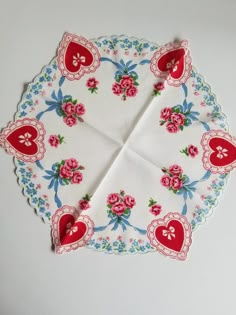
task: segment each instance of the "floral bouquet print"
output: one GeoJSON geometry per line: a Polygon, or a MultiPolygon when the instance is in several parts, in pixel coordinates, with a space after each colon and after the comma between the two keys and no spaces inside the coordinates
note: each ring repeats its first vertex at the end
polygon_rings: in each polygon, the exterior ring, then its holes
{"type": "Polygon", "coordinates": [[[59,45],[56,56],[29,85],[20,102],[14,120],[0,133],[0,145],[13,157],[19,184],[30,205],[46,224],[50,224],[53,244],[57,255],[85,247],[101,252],[119,254],[132,254],[154,252],[179,260],[186,260],[197,227],[208,219],[223,192],[229,172],[236,168],[236,139],[229,134],[226,118],[209,86],[193,66],[187,40],[160,45],[145,40],[124,36],[113,36],[90,40],[78,35],[65,33],[59,45]]]}

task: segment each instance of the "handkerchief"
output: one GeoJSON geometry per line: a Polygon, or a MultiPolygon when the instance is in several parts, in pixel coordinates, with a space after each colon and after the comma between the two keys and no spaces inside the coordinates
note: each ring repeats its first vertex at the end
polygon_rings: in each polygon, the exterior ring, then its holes
{"type": "Polygon", "coordinates": [[[41,72],[28,87],[20,103],[14,120],[0,134],[0,143],[14,158],[18,180],[25,196],[41,218],[52,226],[52,237],[56,253],[61,253],[85,247],[107,253],[124,254],[155,252],[180,260],[185,260],[195,231],[200,224],[204,223],[216,205],[225,185],[229,173],[235,166],[235,139],[229,134],[226,119],[210,87],[193,66],[187,40],[170,43],[163,46],[127,36],[113,36],[90,40],[66,32],[58,48],[57,55],[41,72]]]}

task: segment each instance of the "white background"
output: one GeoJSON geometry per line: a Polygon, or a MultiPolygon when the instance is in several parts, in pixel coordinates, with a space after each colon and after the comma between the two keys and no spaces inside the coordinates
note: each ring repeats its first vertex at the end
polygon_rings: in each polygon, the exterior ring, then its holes
{"type": "MultiPolygon", "coordinates": [[[[151,254],[121,257],[94,252],[86,249],[61,256],[55,255],[51,250],[50,229],[34,213],[21,193],[14,174],[12,158],[1,149],[0,156],[0,172],[1,176],[0,203],[0,315],[60,315],[68,314],[101,315],[140,314],[181,315],[232,315],[236,314],[235,298],[236,264],[236,234],[235,223],[236,215],[235,198],[236,172],[233,172],[224,195],[212,218],[194,233],[194,240],[187,262],[180,262],[168,259],[158,254],[151,254]]],[[[236,135],[236,103],[235,99],[236,83],[235,77],[236,63],[235,53],[236,49],[236,0],[212,1],[191,1],[187,0],[169,1],[147,0],[143,1],[113,0],[67,0],[9,1],[0,1],[0,128],[4,127],[12,120],[25,85],[55,56],[57,46],[65,31],[79,34],[89,38],[95,38],[102,35],[125,34],[139,37],[162,44],[177,38],[189,40],[194,64],[210,84],[228,118],[231,133],[236,135]]]]}

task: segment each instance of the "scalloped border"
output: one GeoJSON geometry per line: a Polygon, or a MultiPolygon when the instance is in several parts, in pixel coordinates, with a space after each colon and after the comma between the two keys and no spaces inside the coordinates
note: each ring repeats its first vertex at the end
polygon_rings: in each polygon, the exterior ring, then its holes
{"type": "Polygon", "coordinates": [[[192,242],[192,231],[191,226],[186,217],[181,215],[178,213],[174,213],[170,212],[161,219],[158,219],[154,220],[148,225],[147,230],[147,237],[149,238],[151,245],[155,247],[157,251],[166,256],[179,260],[184,260],[187,258],[187,254],[189,250],[189,248],[192,242]],[[177,252],[168,248],[158,241],[155,234],[157,228],[161,226],[167,226],[168,223],[173,220],[177,220],[176,221],[180,222],[183,227],[184,231],[184,241],[180,252],[177,252]]]}
{"type": "Polygon", "coordinates": [[[190,52],[188,48],[188,41],[186,40],[182,40],[182,41],[174,43],[169,43],[163,46],[155,52],[152,58],[151,59],[150,68],[154,75],[159,78],[166,79],[168,84],[177,87],[186,82],[189,77],[190,77],[191,73],[192,67],[191,63],[192,59],[190,55],[190,52]],[[180,48],[183,48],[185,52],[184,63],[184,68],[183,73],[179,79],[176,79],[172,78],[168,71],[164,72],[159,69],[158,66],[158,62],[161,57],[165,54],[180,48]]]}
{"type": "MultiPolygon", "coordinates": [[[[32,82],[27,85],[27,89],[22,93],[21,98],[17,105],[17,110],[14,115],[14,119],[18,118],[19,113],[21,109],[22,103],[26,100],[26,96],[33,84],[35,84],[41,75],[45,72],[48,67],[51,67],[56,74],[57,71],[52,64],[56,63],[56,57],[53,57],[50,62],[46,65],[42,67],[39,73],[33,77],[32,82]]],[[[26,198],[28,203],[34,210],[37,215],[41,218],[44,223],[51,224],[51,222],[43,213],[39,212],[39,209],[35,207],[32,203],[32,197],[25,192],[25,187],[20,182],[21,177],[19,176],[18,169],[19,167],[17,159],[13,156],[13,162],[15,167],[14,171],[17,178],[17,182],[21,189],[23,194],[26,198]]],[[[202,79],[203,84],[208,88],[208,94],[214,97],[214,103],[219,107],[219,111],[222,117],[224,117],[225,130],[229,130],[228,122],[227,121],[227,117],[222,111],[222,106],[218,102],[216,95],[212,91],[212,86],[206,82],[205,77],[201,74],[198,71],[193,65],[192,70],[190,78],[198,77],[202,79]],[[194,73],[194,77],[191,75],[194,73]]],[[[215,204],[210,208],[208,213],[203,217],[201,222],[195,221],[193,232],[197,230],[198,227],[203,225],[210,217],[218,206],[220,201],[223,197],[225,186],[226,186],[231,174],[228,174],[224,181],[224,186],[216,200],[215,204]]],[[[155,46],[159,49],[160,45],[149,41],[144,38],[140,39],[136,37],[123,35],[113,35],[109,36],[99,36],[101,37],[90,39],[96,44],[103,39],[107,39],[116,38],[123,40],[127,38],[130,40],[137,40],[155,46]]],[[[122,255],[131,255],[153,253],[157,251],[150,250],[152,251],[139,252],[135,252],[131,253],[127,251],[127,252],[104,252],[109,254],[122,255]]],[[[104,253],[101,249],[97,249],[87,244],[86,247],[95,251],[104,253]]]]}
{"type": "Polygon", "coordinates": [[[222,174],[227,173],[233,170],[236,166],[236,160],[225,166],[217,166],[213,165],[210,161],[210,157],[213,152],[215,152],[214,150],[210,148],[209,143],[210,140],[216,136],[222,139],[227,140],[236,147],[236,138],[225,132],[221,130],[213,130],[213,129],[208,132],[204,133],[200,142],[202,146],[204,152],[202,158],[203,165],[205,169],[209,170],[213,173],[215,174],[217,173],[222,174]]]}
{"type": "Polygon", "coordinates": [[[43,142],[46,131],[43,124],[37,120],[35,119],[27,118],[23,118],[25,119],[15,121],[10,123],[7,127],[3,129],[2,133],[0,135],[0,143],[5,150],[6,150],[8,154],[15,156],[16,158],[25,162],[31,162],[33,163],[39,160],[43,159],[45,151],[46,151],[45,146],[43,142]],[[24,126],[30,126],[34,127],[37,131],[37,137],[33,140],[36,144],[38,149],[36,153],[33,155],[29,155],[22,153],[14,148],[7,139],[7,137],[17,129],[24,126]]]}
{"type": "Polygon", "coordinates": [[[94,233],[94,223],[90,218],[89,216],[85,215],[80,215],[76,208],[69,206],[65,205],[57,210],[52,217],[52,236],[53,242],[55,246],[55,251],[57,254],[61,254],[64,252],[70,252],[71,250],[75,250],[79,248],[79,247],[83,247],[90,241],[92,236],[94,233]],[[85,223],[86,227],[86,231],[82,238],[70,244],[65,245],[61,245],[60,241],[59,224],[62,217],[67,214],[71,214],[74,218],[76,222],[74,223],[81,222],[85,223]]]}
{"type": "Polygon", "coordinates": [[[62,76],[65,76],[68,80],[72,81],[73,80],[78,80],[85,74],[91,73],[95,72],[100,65],[100,54],[97,48],[93,44],[93,43],[89,41],[85,38],[84,37],[73,34],[66,32],[68,33],[65,33],[61,42],[58,49],[57,64],[58,68],[60,71],[62,76]],[[65,62],[65,56],[67,51],[68,45],[72,42],[79,44],[88,49],[93,56],[93,61],[91,65],[89,66],[85,66],[81,65],[80,69],[78,71],[74,72],[69,71],[66,67],[65,62]]]}

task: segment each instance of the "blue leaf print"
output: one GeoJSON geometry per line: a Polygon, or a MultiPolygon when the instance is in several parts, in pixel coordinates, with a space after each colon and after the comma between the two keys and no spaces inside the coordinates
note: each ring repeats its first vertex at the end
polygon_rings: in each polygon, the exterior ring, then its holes
{"type": "Polygon", "coordinates": [[[137,67],[137,64],[135,64],[133,65],[128,68],[128,72],[129,72],[137,67]]]}
{"type": "Polygon", "coordinates": [[[59,86],[61,87],[65,80],[65,76],[61,76],[60,80],[59,81],[59,86]]]}
{"type": "Polygon", "coordinates": [[[205,129],[207,130],[205,131],[210,131],[210,127],[209,126],[206,122],[200,121],[205,129]]]}
{"type": "Polygon", "coordinates": [[[146,64],[150,64],[150,60],[146,59],[143,60],[138,64],[142,65],[146,64]]]}
{"type": "Polygon", "coordinates": [[[188,94],[188,90],[186,84],[183,83],[182,86],[184,92],[185,98],[186,98],[188,94]]]}
{"type": "Polygon", "coordinates": [[[54,100],[58,101],[58,99],[55,93],[55,91],[53,91],[51,95],[51,96],[54,100]]]}
{"type": "Polygon", "coordinates": [[[61,88],[58,90],[58,99],[60,102],[63,98],[63,96],[61,88]]]}

